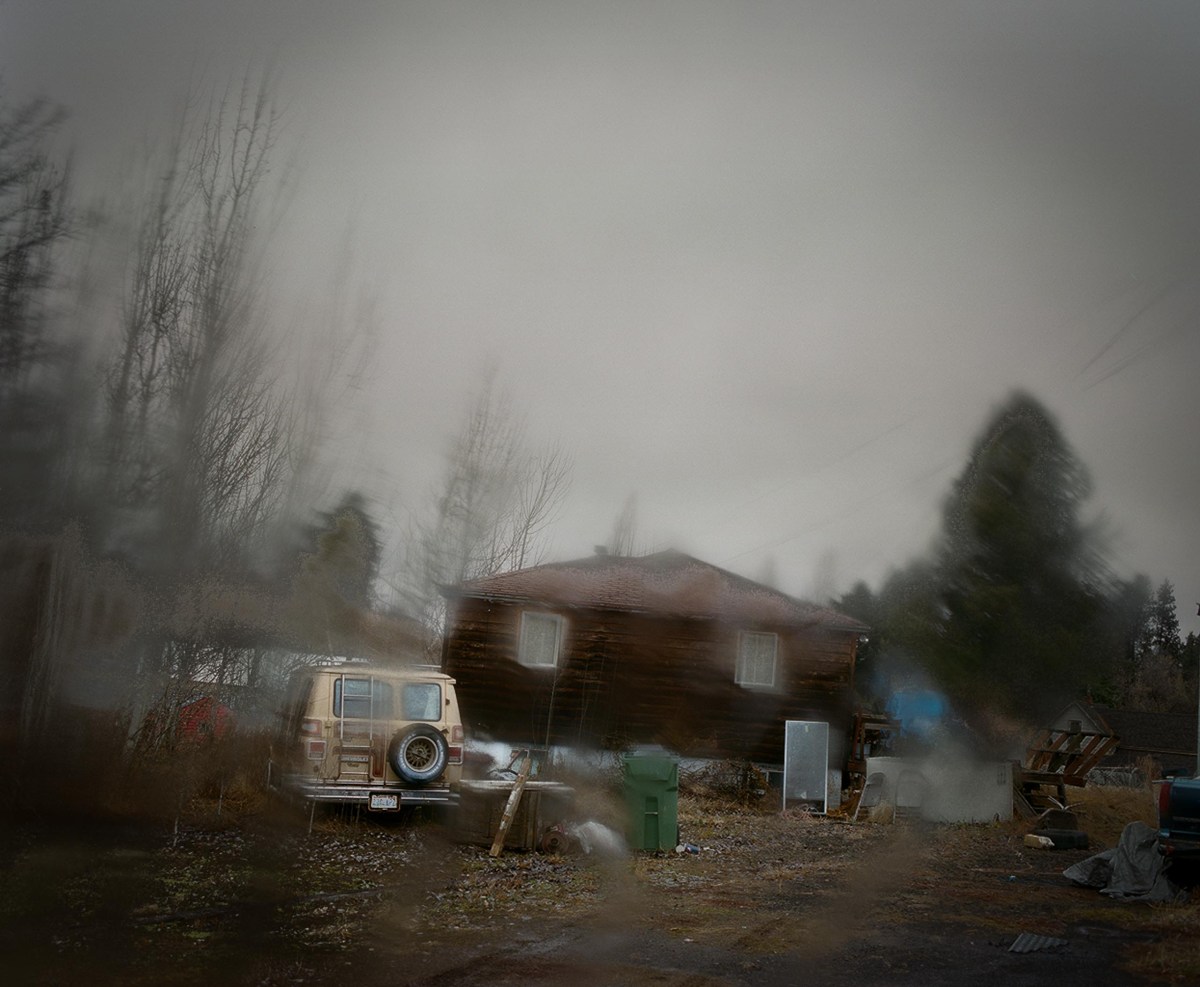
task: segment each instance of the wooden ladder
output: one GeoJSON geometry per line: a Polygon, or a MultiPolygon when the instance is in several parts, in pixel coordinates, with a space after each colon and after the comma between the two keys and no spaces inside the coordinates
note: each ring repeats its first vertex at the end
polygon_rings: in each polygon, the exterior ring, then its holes
{"type": "Polygon", "coordinates": [[[501,854],[506,836],[514,818],[524,789],[532,769],[532,757],[526,751],[522,764],[502,815],[489,855],[494,858],[501,854]]]}

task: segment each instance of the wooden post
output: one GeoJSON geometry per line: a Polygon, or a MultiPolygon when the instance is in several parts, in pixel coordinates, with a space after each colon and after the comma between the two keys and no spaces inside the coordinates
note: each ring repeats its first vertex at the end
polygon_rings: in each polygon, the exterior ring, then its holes
{"type": "Polygon", "coordinates": [[[525,786],[532,768],[532,758],[527,752],[504,810],[497,832],[488,855],[494,858],[501,854],[507,832],[513,820],[525,786]]]}

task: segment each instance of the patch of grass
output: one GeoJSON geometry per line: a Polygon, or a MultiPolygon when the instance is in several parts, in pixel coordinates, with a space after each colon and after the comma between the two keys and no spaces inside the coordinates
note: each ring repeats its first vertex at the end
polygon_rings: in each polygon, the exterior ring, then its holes
{"type": "Polygon", "coordinates": [[[499,915],[514,914],[524,918],[581,914],[595,907],[601,882],[599,873],[581,860],[535,854],[509,854],[492,859],[484,849],[475,847],[458,848],[461,870],[444,889],[426,892],[426,905],[422,910],[422,923],[428,927],[471,927],[499,915]]]}
{"type": "Polygon", "coordinates": [[[8,871],[5,880],[0,883],[0,918],[7,924],[15,921],[32,919],[62,911],[70,912],[70,896],[79,894],[78,887],[94,865],[93,855],[84,846],[70,846],[46,850],[32,847],[19,854],[8,871]]]}
{"type": "Polygon", "coordinates": [[[1083,788],[1067,788],[1067,800],[1079,818],[1080,828],[1087,832],[1094,844],[1103,847],[1111,847],[1116,845],[1126,825],[1135,821],[1140,821],[1157,830],[1157,809],[1152,791],[1149,785],[1138,788],[1090,785],[1083,788]]]}
{"type": "Polygon", "coordinates": [[[1130,948],[1128,966],[1131,971],[1180,984],[1200,984],[1200,903],[1191,902],[1183,905],[1155,905],[1145,910],[1139,917],[1144,919],[1143,926],[1160,937],[1158,941],[1136,945],[1130,948]]]}

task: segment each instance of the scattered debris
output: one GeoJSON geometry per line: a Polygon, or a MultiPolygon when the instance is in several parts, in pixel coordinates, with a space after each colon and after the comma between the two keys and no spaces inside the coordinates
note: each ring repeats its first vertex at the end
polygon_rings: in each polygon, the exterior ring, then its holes
{"type": "Polygon", "coordinates": [[[1064,939],[1037,935],[1029,933],[1020,933],[1007,951],[1017,953],[1027,953],[1064,947],[1069,943],[1064,939]]]}
{"type": "Polygon", "coordinates": [[[1023,843],[1027,847],[1038,849],[1050,849],[1054,848],[1054,842],[1051,838],[1033,833],[1025,834],[1023,843]]]}
{"type": "Polygon", "coordinates": [[[1107,896],[1129,901],[1173,902],[1182,900],[1187,895],[1165,876],[1163,859],[1157,848],[1158,833],[1143,822],[1135,821],[1126,826],[1116,847],[1094,855],[1064,870],[1063,875],[1077,884],[1098,889],[1107,896]]]}
{"type": "Polygon", "coordinates": [[[585,854],[614,858],[624,856],[626,852],[625,841],[618,832],[594,820],[575,825],[572,835],[585,854]]]}
{"type": "Polygon", "coordinates": [[[560,854],[568,852],[571,848],[571,838],[566,828],[561,824],[554,824],[546,829],[542,835],[539,846],[543,853],[552,854],[560,854]]]}
{"type": "Polygon", "coordinates": [[[1037,826],[1038,830],[1047,829],[1074,830],[1080,829],[1078,817],[1071,806],[1052,808],[1045,810],[1039,819],[1037,826]]]}
{"type": "Polygon", "coordinates": [[[1040,828],[1033,831],[1030,835],[1050,840],[1050,848],[1055,850],[1078,849],[1087,849],[1089,842],[1088,833],[1075,829],[1040,828]]]}
{"type": "Polygon", "coordinates": [[[861,811],[865,809],[869,811],[880,805],[886,793],[886,775],[882,772],[872,772],[867,778],[859,798],[853,817],[854,821],[858,820],[861,811]]]}

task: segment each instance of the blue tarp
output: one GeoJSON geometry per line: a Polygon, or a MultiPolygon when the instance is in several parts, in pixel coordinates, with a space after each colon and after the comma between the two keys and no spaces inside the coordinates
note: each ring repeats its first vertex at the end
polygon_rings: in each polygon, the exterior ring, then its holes
{"type": "Polygon", "coordinates": [[[901,736],[927,737],[944,723],[948,708],[945,698],[938,692],[926,689],[920,690],[900,690],[893,694],[887,704],[888,715],[899,722],[901,736]]]}

